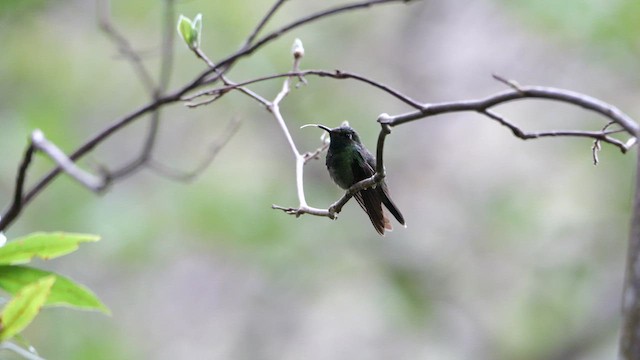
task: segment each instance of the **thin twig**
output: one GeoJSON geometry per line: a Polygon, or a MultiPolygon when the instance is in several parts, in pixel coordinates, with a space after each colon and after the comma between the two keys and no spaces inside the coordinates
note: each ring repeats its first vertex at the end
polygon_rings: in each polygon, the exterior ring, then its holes
{"type": "Polygon", "coordinates": [[[305,164],[312,160],[317,159],[318,159],[320,154],[326,150],[327,150],[329,146],[329,142],[325,141],[324,141],[322,145],[315,150],[313,151],[307,152],[303,154],[302,155],[304,159],[305,164]]]}
{"type": "Polygon", "coordinates": [[[253,42],[259,33],[282,5],[288,0],[277,0],[275,3],[263,17],[258,24],[250,34],[244,44],[242,48],[246,48],[250,46],[253,42]]]}
{"type": "MultiPolygon", "coordinates": [[[[235,89],[243,93],[259,102],[263,105],[267,107],[269,106],[269,102],[261,96],[245,87],[237,85],[236,83],[226,77],[223,73],[218,70],[213,62],[209,58],[201,49],[200,47],[196,47],[192,50],[196,55],[206,63],[208,67],[214,70],[218,73],[218,77],[222,80],[223,84],[230,89],[235,89]]],[[[210,101],[206,101],[202,103],[187,105],[190,107],[194,107],[210,103],[220,97],[215,97],[210,101]]]]}
{"type": "Polygon", "coordinates": [[[125,36],[119,33],[115,27],[112,24],[110,13],[110,0],[99,0],[97,5],[99,26],[102,30],[114,43],[117,47],[119,51],[131,64],[144,87],[150,93],[154,93],[156,89],[155,82],[139,55],[133,48],[125,36]]]}
{"type": "Polygon", "coordinates": [[[13,352],[17,354],[23,358],[27,360],[45,360],[45,359],[32,352],[17,345],[8,341],[0,343],[0,349],[5,349],[13,352]]]}
{"type": "MultiPolygon", "coordinates": [[[[162,24],[162,31],[163,35],[162,44],[162,53],[159,71],[159,80],[158,84],[150,93],[152,100],[156,100],[166,91],[173,69],[173,49],[174,37],[173,25],[175,21],[174,0],[165,0],[164,7],[164,21],[162,24]]],[[[158,107],[151,115],[142,148],[137,156],[133,160],[117,169],[109,171],[109,177],[110,181],[122,180],[138,171],[148,163],[154,149],[157,139],[160,123],[161,111],[158,107]]]]}
{"type": "Polygon", "coordinates": [[[319,70],[305,70],[303,71],[295,71],[264,76],[231,85],[226,85],[218,88],[202,91],[192,95],[183,97],[182,100],[187,101],[192,101],[203,96],[221,96],[235,88],[266,81],[281,78],[288,78],[293,76],[301,78],[308,76],[328,77],[335,79],[353,79],[365,83],[381,90],[387,93],[401,101],[418,110],[423,109],[425,105],[384,84],[358,74],[350,72],[338,70],[333,71],[319,70]]]}
{"type": "Polygon", "coordinates": [[[536,139],[544,137],[583,137],[596,139],[597,142],[602,141],[606,142],[619,148],[625,154],[628,150],[627,146],[623,142],[607,135],[623,132],[625,130],[610,130],[592,131],[570,130],[556,130],[536,132],[526,132],[491,110],[484,110],[479,112],[497,121],[512,131],[513,135],[523,140],[536,139]]]}
{"type": "MultiPolygon", "coordinates": [[[[592,154],[593,162],[594,166],[598,165],[599,161],[598,154],[601,149],[601,146],[600,139],[595,139],[592,146],[592,154]]],[[[602,129],[602,132],[606,131],[608,127],[616,123],[612,121],[611,121],[605,125],[602,129]]]]}

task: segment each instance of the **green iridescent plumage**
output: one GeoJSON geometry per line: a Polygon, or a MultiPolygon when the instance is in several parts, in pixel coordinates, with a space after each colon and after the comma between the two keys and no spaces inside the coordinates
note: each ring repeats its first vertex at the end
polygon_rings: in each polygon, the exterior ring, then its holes
{"type": "MultiPolygon", "coordinates": [[[[331,129],[323,125],[316,125],[329,133],[330,137],[330,143],[326,159],[326,165],[332,179],[337,185],[346,190],[356,183],[372,176],[375,172],[376,162],[375,158],[363,145],[354,129],[348,126],[343,126],[331,129]]],[[[384,235],[385,230],[391,230],[392,227],[382,208],[382,203],[390,211],[400,224],[405,225],[404,218],[390,198],[386,184],[384,181],[376,187],[363,190],[353,196],[368,215],[375,229],[379,234],[384,235]]]]}

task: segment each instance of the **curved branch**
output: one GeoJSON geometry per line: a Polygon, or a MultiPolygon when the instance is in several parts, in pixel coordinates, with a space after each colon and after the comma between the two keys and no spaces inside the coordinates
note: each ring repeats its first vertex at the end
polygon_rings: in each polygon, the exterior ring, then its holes
{"type": "MultiPolygon", "coordinates": [[[[363,76],[352,72],[337,70],[333,71],[321,70],[313,70],[295,71],[270,75],[256,78],[242,82],[230,84],[213,89],[205,90],[189,96],[183,96],[181,100],[190,102],[198,98],[205,96],[213,96],[215,100],[232,90],[240,88],[249,85],[274,79],[296,77],[303,78],[310,75],[314,76],[331,78],[336,79],[352,79],[370,85],[383,91],[412,107],[416,109],[422,109],[424,105],[404,94],[386,85],[369,78],[363,76]]],[[[211,103],[213,101],[205,101],[201,103],[197,103],[187,106],[198,106],[211,103]]]]}
{"type": "MultiPolygon", "coordinates": [[[[308,214],[327,217],[334,219],[348,201],[354,194],[363,189],[379,184],[385,176],[383,157],[385,137],[391,132],[391,127],[432,116],[453,112],[474,111],[482,114],[509,128],[515,136],[525,140],[546,137],[585,137],[606,142],[618,147],[623,153],[636,143],[635,139],[640,126],[627,115],[612,105],[587,95],[567,90],[548,87],[534,86],[521,86],[514,82],[495,77],[512,88],[482,99],[446,102],[422,105],[394,90],[362,76],[340,76],[347,73],[337,71],[333,73],[317,70],[287,73],[288,76],[303,76],[308,75],[329,76],[339,79],[349,78],[359,80],[374,86],[417,108],[417,110],[408,113],[392,116],[383,113],[379,116],[378,121],[381,125],[381,129],[378,139],[376,153],[377,162],[375,174],[369,178],[358,182],[346,191],[344,195],[327,209],[318,209],[301,206],[297,208],[285,208],[274,205],[272,207],[297,216],[308,214]],[[606,117],[623,128],[622,130],[607,130],[608,125],[598,132],[590,131],[567,130],[563,131],[529,132],[524,131],[490,109],[503,103],[527,98],[539,98],[563,102],[578,106],[598,113],[606,117]],[[609,135],[625,131],[633,137],[625,143],[609,135]]],[[[248,81],[237,85],[242,85],[282,77],[282,73],[248,81]]],[[[230,90],[229,86],[218,89],[210,90],[210,94],[221,94],[230,90]]]]}
{"type": "Polygon", "coordinates": [[[431,116],[455,112],[472,111],[483,113],[488,109],[508,102],[530,98],[537,98],[558,101],[578,106],[597,113],[615,122],[633,136],[640,130],[640,126],[627,115],[616,107],[593,97],[572,91],[550,87],[534,86],[523,86],[518,88],[501,92],[482,99],[436,103],[424,105],[423,109],[390,117],[388,124],[394,126],[431,116]]]}
{"type": "MultiPolygon", "coordinates": [[[[396,2],[406,2],[410,0],[370,0],[358,2],[321,11],[298,20],[273,31],[248,47],[244,46],[238,51],[228,56],[218,63],[216,67],[207,69],[190,82],[178,89],[166,95],[158,96],[152,101],[120,119],[92,137],[69,156],[72,161],[76,161],[90,152],[97,146],[119,130],[135,121],[142,116],[154,111],[167,104],[179,101],[185,94],[202,86],[205,79],[212,74],[218,75],[207,82],[210,83],[215,81],[239,59],[248,56],[263,46],[295,28],[320,19],[353,10],[369,7],[380,4],[396,2]]],[[[23,207],[42,191],[46,186],[62,172],[61,167],[56,167],[39,180],[30,190],[24,193],[24,181],[21,182],[20,189],[16,188],[14,199],[20,199],[13,202],[0,219],[0,231],[4,230],[17,218],[23,207]]],[[[127,42],[123,47],[127,56],[135,65],[139,72],[142,68],[139,56],[133,52],[127,42]]],[[[113,31],[108,32],[118,44],[124,44],[122,40],[127,38],[118,38],[113,31]]],[[[152,82],[144,80],[148,89],[154,88],[152,82]]],[[[146,79],[146,67],[140,76],[146,79]]],[[[109,28],[110,22],[102,22],[107,25],[107,30],[114,30],[109,28]]],[[[266,14],[265,19],[269,19],[273,14],[266,14]]],[[[256,34],[262,26],[258,26],[256,34]]],[[[252,34],[248,40],[256,36],[252,34]]],[[[20,182],[19,174],[16,181],[20,182]]]]}

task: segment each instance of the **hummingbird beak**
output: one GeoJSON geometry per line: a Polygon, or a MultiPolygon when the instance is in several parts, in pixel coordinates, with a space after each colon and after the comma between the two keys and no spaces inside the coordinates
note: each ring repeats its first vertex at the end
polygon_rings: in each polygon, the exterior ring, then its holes
{"type": "Polygon", "coordinates": [[[320,124],[306,124],[300,127],[303,128],[311,126],[315,126],[320,128],[330,133],[331,133],[331,129],[324,125],[320,124]]]}
{"type": "Polygon", "coordinates": [[[328,132],[329,133],[333,132],[332,131],[331,129],[324,125],[320,124],[316,124],[316,126],[328,132]]]}

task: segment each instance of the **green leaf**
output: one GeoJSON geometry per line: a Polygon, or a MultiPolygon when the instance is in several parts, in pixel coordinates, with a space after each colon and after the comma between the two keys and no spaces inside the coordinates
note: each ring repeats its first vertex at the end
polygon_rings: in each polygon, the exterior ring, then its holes
{"type": "Polygon", "coordinates": [[[99,236],[86,234],[80,234],[58,232],[54,233],[35,233],[10,241],[5,246],[0,248],[0,265],[6,265],[26,263],[30,261],[33,257],[39,257],[46,260],[64,255],[72,252],[78,249],[79,243],[86,242],[94,242],[99,240],[99,236]]]}
{"type": "Polygon", "coordinates": [[[177,28],[178,32],[182,38],[189,48],[193,48],[192,46],[195,36],[194,37],[193,25],[190,19],[182,15],[180,15],[178,22],[178,26],[177,28]]]}
{"type": "Polygon", "coordinates": [[[38,313],[45,302],[56,280],[55,276],[47,276],[25,286],[17,293],[13,299],[6,304],[0,315],[0,342],[9,339],[20,332],[27,326],[28,326],[38,313]]]}
{"type": "Polygon", "coordinates": [[[192,22],[188,17],[180,15],[178,22],[177,28],[178,32],[188,47],[192,50],[196,49],[200,46],[200,42],[202,25],[202,14],[198,13],[192,22]]]}
{"type": "Polygon", "coordinates": [[[194,46],[196,47],[200,47],[201,40],[202,20],[202,14],[198,13],[194,19],[194,20],[192,24],[192,29],[194,33],[194,39],[193,39],[195,42],[194,46]]]}
{"type": "Polygon", "coordinates": [[[65,306],[87,310],[96,310],[110,315],[110,310],[99,300],[97,296],[86,287],[58,274],[38,269],[25,266],[0,266],[0,288],[11,294],[15,294],[26,285],[44,277],[51,276],[55,277],[56,281],[45,304],[47,306],[65,306]]]}

